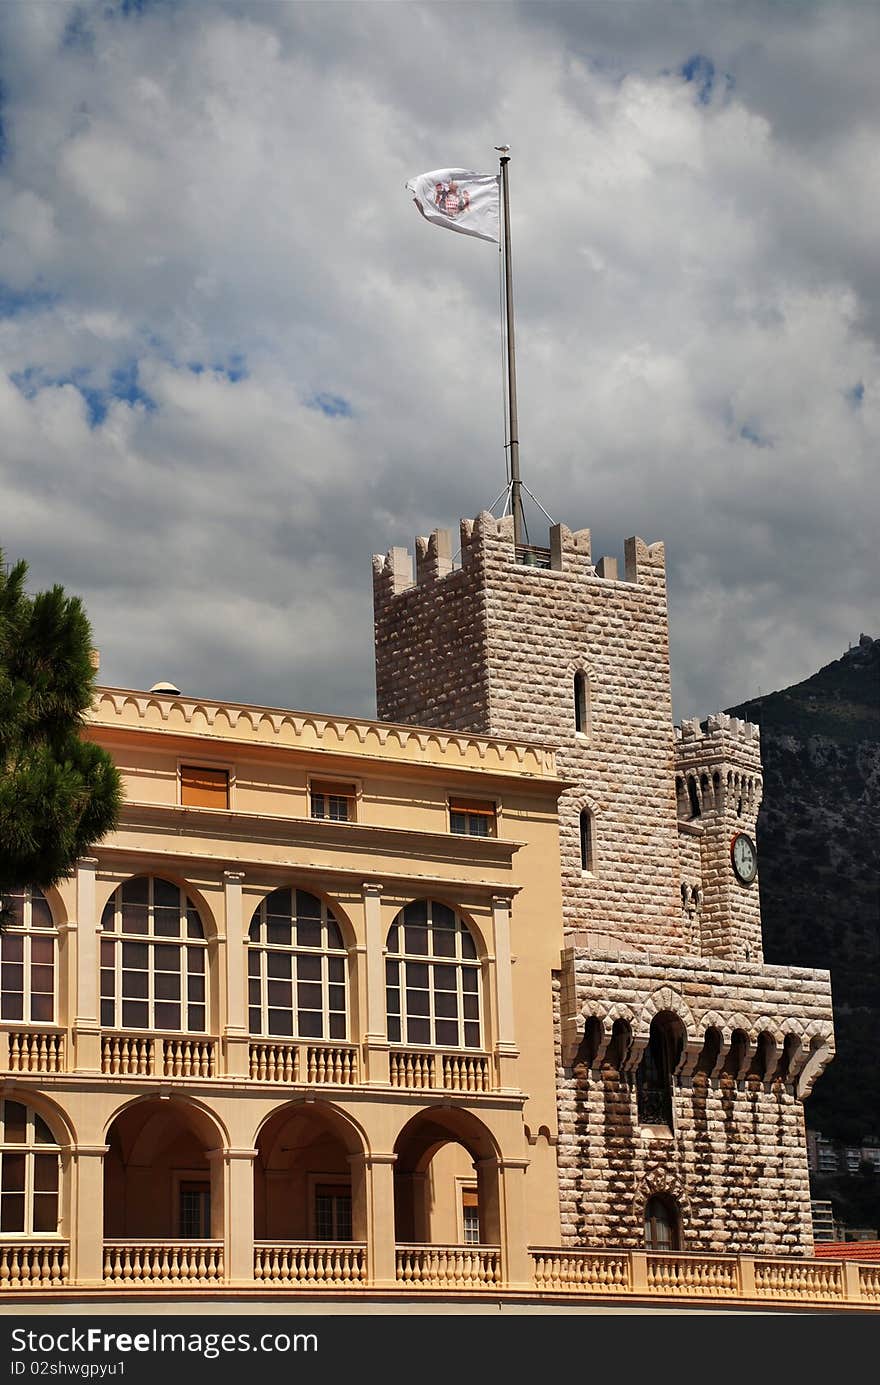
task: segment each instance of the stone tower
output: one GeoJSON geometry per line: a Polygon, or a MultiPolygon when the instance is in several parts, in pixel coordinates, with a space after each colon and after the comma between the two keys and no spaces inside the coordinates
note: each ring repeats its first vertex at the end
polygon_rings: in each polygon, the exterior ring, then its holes
{"type": "Polygon", "coordinates": [[[415,575],[410,555],[402,548],[374,561],[375,622],[378,714],[381,719],[555,742],[560,774],[572,784],[560,799],[560,837],[565,928],[573,934],[654,946],[676,955],[686,949],[679,880],[664,548],[632,537],[625,544],[625,575],[619,579],[616,560],[606,557],[593,567],[589,530],[573,533],[561,524],[551,530],[549,551],[515,550],[512,517],[498,521],[485,513],[461,525],[461,567],[452,571],[449,534],[439,531],[416,543],[415,575]]]}
{"type": "Polygon", "coordinates": [[[757,873],[751,852],[762,787],[758,728],[723,715],[672,727],[665,567],[663,544],[627,539],[622,579],[612,558],[593,563],[589,531],[554,526],[547,550],[515,546],[512,521],[484,514],[461,525],[461,564],[453,567],[450,535],[440,531],[416,542],[415,562],[404,548],[373,560],[378,715],[385,720],[552,742],[566,782],[559,809],[564,947],[556,977],[558,1168],[563,1237],[571,1245],[776,1254],[811,1253],[812,1233],[802,1101],[834,1051],[828,972],[763,965],[757,873]]]}

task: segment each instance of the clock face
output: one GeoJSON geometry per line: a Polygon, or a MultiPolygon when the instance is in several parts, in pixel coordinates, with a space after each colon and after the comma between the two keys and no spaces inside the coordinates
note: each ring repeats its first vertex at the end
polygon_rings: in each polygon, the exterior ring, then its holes
{"type": "Polygon", "coordinates": [[[750,837],[743,833],[738,833],[733,837],[731,845],[731,859],[734,872],[739,880],[745,884],[751,883],[755,878],[757,871],[757,856],[755,844],[750,837]]]}

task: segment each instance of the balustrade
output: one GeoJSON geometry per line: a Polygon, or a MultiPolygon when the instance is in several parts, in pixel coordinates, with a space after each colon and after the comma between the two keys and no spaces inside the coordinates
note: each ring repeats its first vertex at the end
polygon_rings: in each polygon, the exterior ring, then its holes
{"type": "Polygon", "coordinates": [[[392,1086],[414,1090],[429,1089],[472,1093],[487,1092],[491,1089],[488,1058],[486,1054],[443,1051],[400,1050],[391,1050],[389,1058],[390,1081],[392,1086]]]}
{"type": "Polygon", "coordinates": [[[844,1299],[843,1267],[840,1262],[779,1260],[755,1260],[755,1293],[758,1298],[786,1298],[809,1299],[815,1301],[844,1299]]]}
{"type": "Polygon", "coordinates": [[[64,1035],[62,1031],[34,1031],[9,1031],[7,1035],[8,1049],[8,1071],[18,1073],[35,1073],[46,1074],[63,1072],[65,1050],[64,1035]]]}
{"type": "Polygon", "coordinates": [[[216,1284],[224,1279],[223,1243],[219,1241],[126,1241],[104,1242],[104,1258],[103,1277],[106,1284],[138,1287],[143,1285],[216,1284]]]}
{"type": "Polygon", "coordinates": [[[442,1288],[485,1289],[497,1287],[501,1282],[501,1253],[499,1247],[469,1246],[398,1245],[396,1249],[396,1280],[400,1286],[418,1288],[442,1288]]]}
{"type": "Polygon", "coordinates": [[[336,1288],[359,1285],[366,1281],[366,1248],[363,1244],[349,1243],[333,1244],[322,1242],[313,1244],[285,1243],[257,1243],[254,1252],[254,1279],[260,1283],[336,1288]]]}
{"type": "Polygon", "coordinates": [[[654,1254],[647,1255],[647,1278],[649,1291],[663,1294],[694,1293],[700,1296],[720,1295],[733,1297],[737,1295],[739,1282],[737,1257],[697,1256],[687,1256],[679,1254],[654,1254]]]}
{"type": "Polygon", "coordinates": [[[578,1251],[564,1251],[550,1249],[532,1251],[536,1288],[547,1290],[579,1292],[627,1292],[630,1286],[629,1258],[626,1252],[578,1251]]]}
{"type": "Polygon", "coordinates": [[[41,1243],[23,1242],[0,1244],[0,1290],[52,1287],[67,1284],[69,1280],[69,1246],[67,1242],[54,1241],[41,1243]]]}

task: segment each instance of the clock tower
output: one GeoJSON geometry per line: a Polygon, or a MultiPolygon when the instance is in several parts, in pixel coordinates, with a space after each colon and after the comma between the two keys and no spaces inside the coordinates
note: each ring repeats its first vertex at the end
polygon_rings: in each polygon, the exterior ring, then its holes
{"type": "Polygon", "coordinates": [[[676,791],[679,821],[699,851],[700,893],[697,912],[700,952],[705,956],[761,962],[762,949],[757,852],[755,848],[755,826],[762,793],[759,727],[721,713],[709,717],[704,730],[698,720],[684,721],[676,731],[676,791]]]}

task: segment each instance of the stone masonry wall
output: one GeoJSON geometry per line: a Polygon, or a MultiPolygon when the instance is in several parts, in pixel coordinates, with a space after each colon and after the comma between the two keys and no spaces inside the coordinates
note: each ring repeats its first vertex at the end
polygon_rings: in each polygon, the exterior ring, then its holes
{"type": "Polygon", "coordinates": [[[417,543],[418,581],[413,589],[403,549],[375,561],[377,694],[379,717],[556,743],[560,773],[573,782],[559,800],[564,926],[681,954],[687,947],[680,894],[664,553],[662,545],[626,540],[626,580],[617,580],[616,563],[608,558],[593,566],[588,531],[573,533],[560,524],[551,531],[550,570],[517,563],[510,518],[498,521],[487,513],[461,525],[462,570],[447,576],[448,538],[440,533],[417,543]],[[575,731],[574,677],[580,670],[587,679],[589,708],[586,732],[575,731]],[[581,869],[580,814],[585,807],[592,815],[593,869],[581,869]]]}
{"type": "Polygon", "coordinates": [[[681,1209],[682,1250],[708,1252],[809,1255],[813,1247],[802,1101],[834,1050],[828,972],[701,960],[664,964],[658,956],[619,955],[612,958],[570,948],[565,954],[559,997],[560,1050],[558,1079],[559,1127],[558,1158],[563,1239],[567,1245],[642,1247],[644,1204],[653,1193],[671,1194],[681,1209]],[[635,1074],[647,1044],[653,1017],[662,1011],[676,1016],[686,1038],[673,1082],[673,1130],[639,1124],[635,1074]]]}

